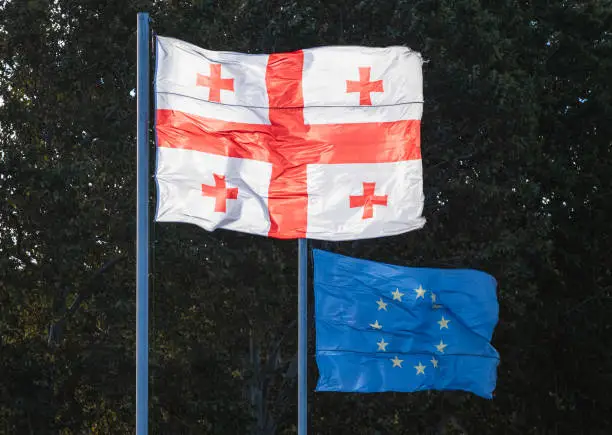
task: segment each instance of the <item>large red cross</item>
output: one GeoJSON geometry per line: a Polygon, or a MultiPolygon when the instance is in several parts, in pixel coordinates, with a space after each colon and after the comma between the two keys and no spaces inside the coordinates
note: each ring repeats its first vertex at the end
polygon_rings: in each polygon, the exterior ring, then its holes
{"type": "Polygon", "coordinates": [[[362,219],[368,219],[373,217],[374,205],[387,206],[388,195],[379,196],[375,195],[375,182],[363,182],[363,195],[359,196],[349,196],[350,204],[350,208],[360,207],[364,207],[362,219]]]}
{"type": "Polygon", "coordinates": [[[371,67],[359,67],[359,81],[346,80],[346,92],[349,93],[359,92],[360,96],[360,105],[366,105],[370,106],[372,105],[370,93],[375,92],[383,92],[383,80],[370,81],[371,67]]]}
{"type": "Polygon", "coordinates": [[[214,211],[226,213],[226,204],[228,199],[237,199],[238,195],[238,188],[227,188],[226,185],[225,176],[214,173],[213,174],[215,184],[214,186],[203,184],[201,187],[203,196],[215,197],[215,206],[214,211]]]}
{"type": "Polygon", "coordinates": [[[209,87],[209,101],[214,102],[220,102],[221,89],[222,90],[234,91],[234,78],[221,78],[221,64],[214,64],[210,63],[210,76],[206,76],[201,74],[197,74],[196,86],[209,87]]]}
{"type": "Polygon", "coordinates": [[[269,124],[251,124],[207,118],[175,110],[157,109],[156,133],[158,146],[193,150],[223,156],[269,162],[273,167],[268,193],[268,208],[270,220],[269,236],[279,238],[306,238],[308,201],[307,184],[307,164],[339,164],[393,162],[420,159],[420,120],[405,120],[390,122],[334,124],[305,124],[303,113],[302,75],[304,60],[303,51],[275,54],[269,56],[266,72],[266,83],[269,105],[269,124]]]}

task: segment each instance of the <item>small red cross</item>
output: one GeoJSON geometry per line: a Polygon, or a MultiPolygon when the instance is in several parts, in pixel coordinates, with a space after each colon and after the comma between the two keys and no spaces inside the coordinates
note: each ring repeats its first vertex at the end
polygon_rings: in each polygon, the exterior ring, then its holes
{"type": "Polygon", "coordinates": [[[350,196],[350,208],[360,207],[364,207],[362,219],[368,219],[373,217],[373,206],[378,205],[387,206],[388,195],[378,196],[375,195],[375,183],[371,182],[363,182],[363,188],[364,194],[361,196],[350,196]]]}
{"type": "Polygon", "coordinates": [[[226,212],[226,201],[229,199],[237,199],[238,193],[238,188],[227,188],[224,175],[213,174],[216,185],[213,186],[202,184],[202,194],[205,196],[215,197],[215,212],[226,212]]]}
{"type": "Polygon", "coordinates": [[[197,74],[197,80],[196,85],[210,88],[209,89],[209,101],[216,102],[220,102],[220,95],[222,90],[234,91],[234,79],[230,78],[221,79],[221,64],[210,64],[210,76],[206,76],[201,74],[197,74]]]}
{"type": "Polygon", "coordinates": [[[370,92],[383,92],[383,81],[379,80],[371,82],[370,79],[371,67],[359,67],[359,81],[346,80],[347,88],[346,92],[349,93],[359,92],[360,96],[360,105],[365,105],[372,106],[370,92]]]}

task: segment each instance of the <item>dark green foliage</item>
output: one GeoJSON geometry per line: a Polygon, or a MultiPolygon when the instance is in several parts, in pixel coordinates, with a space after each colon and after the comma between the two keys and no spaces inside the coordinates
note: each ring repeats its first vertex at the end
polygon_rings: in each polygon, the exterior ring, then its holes
{"type": "MultiPolygon", "coordinates": [[[[612,430],[611,323],[612,303],[612,7],[608,1],[344,0],[280,1],[14,0],[0,3],[0,434],[133,434],[135,378],[135,97],[135,28],[137,11],[150,11],[155,33],[180,38],[211,49],[259,53],[335,44],[406,45],[424,54],[425,100],[422,135],[428,223],[423,230],[389,238],[348,243],[312,243],[317,246],[360,257],[406,265],[480,268],[497,277],[502,316],[493,341],[502,355],[496,398],[490,402],[462,393],[387,394],[383,395],[311,394],[311,424],[316,434],[609,434],[612,430]]],[[[189,225],[152,225],[151,346],[151,433],[255,434],[296,433],[296,243],[227,232],[208,233],[189,225]]],[[[316,380],[315,360],[310,360],[311,388],[316,380]]]]}

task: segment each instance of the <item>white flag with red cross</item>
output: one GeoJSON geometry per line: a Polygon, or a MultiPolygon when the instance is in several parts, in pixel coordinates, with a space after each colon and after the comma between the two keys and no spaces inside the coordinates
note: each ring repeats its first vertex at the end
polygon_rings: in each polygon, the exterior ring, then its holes
{"type": "Polygon", "coordinates": [[[424,197],[420,143],[420,128],[423,100],[421,55],[404,47],[324,47],[268,55],[210,51],[173,38],[157,37],[155,89],[156,107],[157,161],[156,175],[158,194],[156,221],[192,223],[210,231],[220,228],[284,239],[307,238],[326,240],[349,240],[394,235],[421,228],[426,223],[422,215],[424,197]]]}

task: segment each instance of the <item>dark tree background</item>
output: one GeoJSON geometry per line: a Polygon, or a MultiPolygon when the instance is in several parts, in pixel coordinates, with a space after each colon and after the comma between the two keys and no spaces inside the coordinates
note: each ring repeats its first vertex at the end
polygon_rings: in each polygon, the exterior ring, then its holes
{"type": "MultiPolygon", "coordinates": [[[[425,229],[399,236],[349,243],[316,243],[312,245],[355,256],[405,265],[479,268],[499,279],[500,321],[493,340],[502,357],[495,399],[487,401],[465,393],[432,392],[374,395],[310,394],[312,434],[612,434],[612,320],[612,6],[609,1],[451,0],[170,1],[124,0],[0,0],[0,434],[133,434],[135,393],[135,154],[136,12],[150,11],[155,32],[213,49],[261,53],[335,44],[406,45],[424,54],[425,93],[422,138],[426,190],[425,229]]],[[[189,225],[151,225],[151,434],[291,434],[296,432],[296,243],[221,231],[209,233],[189,225]]],[[[311,391],[316,380],[316,365],[310,359],[311,391]]]]}

